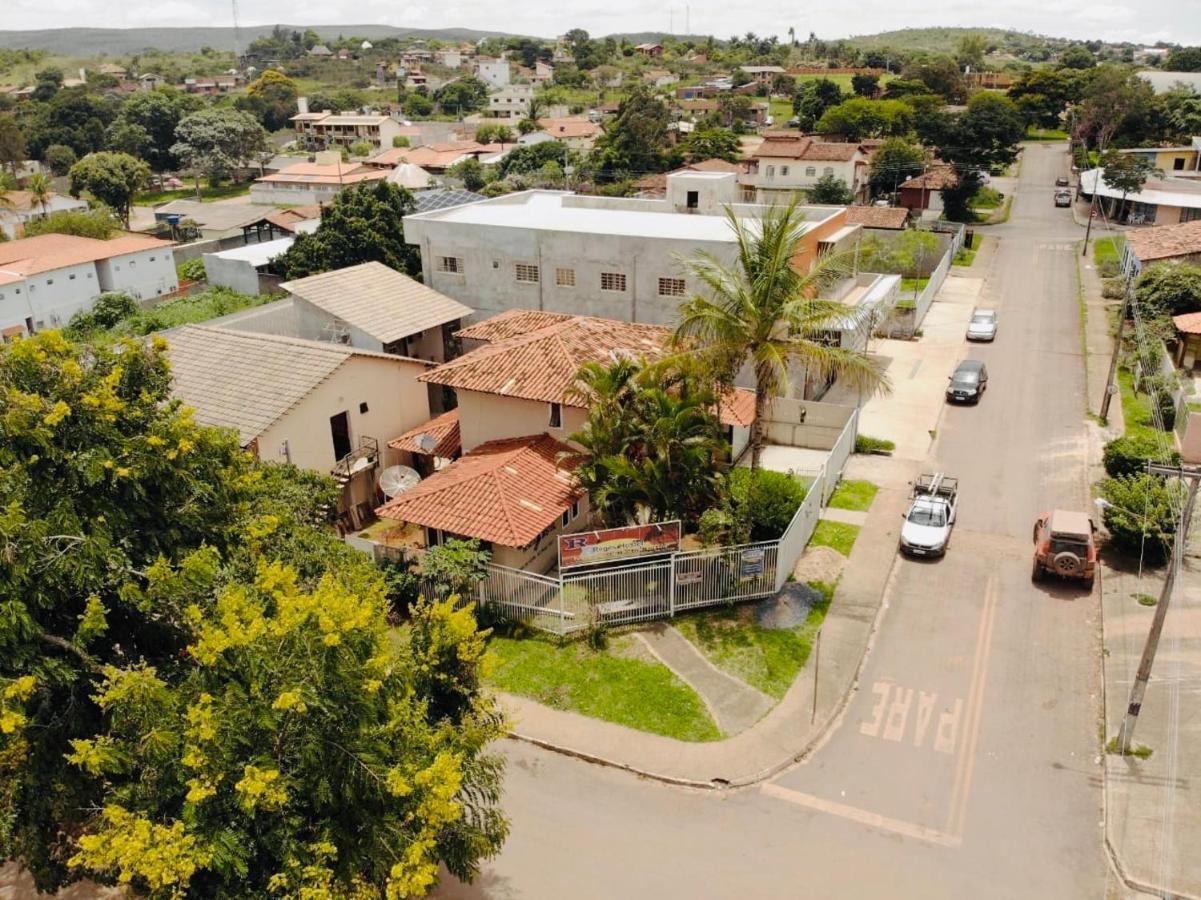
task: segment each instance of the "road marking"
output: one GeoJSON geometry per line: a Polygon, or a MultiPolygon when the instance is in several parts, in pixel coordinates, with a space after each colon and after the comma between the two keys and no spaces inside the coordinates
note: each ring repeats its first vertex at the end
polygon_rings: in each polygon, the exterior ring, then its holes
{"type": "Polygon", "coordinates": [[[879,814],[783,787],[769,781],[760,787],[762,793],[785,801],[872,827],[942,846],[957,847],[961,842],[960,838],[928,827],[896,819],[879,814]]]}
{"type": "Polygon", "coordinates": [[[966,731],[966,738],[956,772],[946,828],[948,833],[961,837],[975,762],[975,751],[979,734],[983,695],[987,679],[988,659],[991,652],[991,639],[998,593],[996,575],[991,575],[988,580],[985,595],[985,601],[979,628],[971,682],[967,703],[968,709],[968,723],[966,731]]]}
{"type": "MultiPolygon", "coordinates": [[[[885,681],[876,681],[871,688],[877,699],[871,710],[871,718],[860,723],[859,730],[862,735],[897,742],[904,740],[909,726],[909,717],[916,695],[917,703],[912,746],[920,748],[924,743],[938,698],[937,692],[917,691],[885,681]]],[[[932,746],[935,751],[949,755],[954,753],[960,731],[959,726],[964,704],[962,699],[955,698],[948,709],[940,712],[932,746]]]]}

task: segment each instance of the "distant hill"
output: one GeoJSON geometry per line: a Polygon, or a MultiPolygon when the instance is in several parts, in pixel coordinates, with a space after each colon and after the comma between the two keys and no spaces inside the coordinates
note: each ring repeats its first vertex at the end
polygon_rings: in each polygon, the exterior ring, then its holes
{"type": "Polygon", "coordinates": [[[935,53],[949,53],[955,50],[961,38],[966,35],[981,35],[1001,49],[1018,49],[1035,45],[1047,45],[1056,46],[1076,43],[1066,38],[1051,37],[999,28],[947,27],[928,27],[903,29],[872,34],[851,36],[845,40],[854,47],[865,50],[892,48],[903,50],[923,50],[935,53]]]}
{"type": "MultiPolygon", "coordinates": [[[[0,47],[12,49],[43,49],[55,55],[76,57],[119,56],[154,49],[170,52],[195,52],[206,46],[231,52],[237,46],[233,27],[198,27],[180,28],[156,27],[151,28],[67,28],[21,31],[0,31],[0,47]]],[[[280,27],[302,31],[310,27],[324,39],[332,40],[339,36],[375,39],[386,37],[432,39],[447,41],[477,41],[490,36],[509,37],[506,33],[463,28],[421,29],[365,24],[303,26],[285,25],[280,27]]],[[[258,25],[239,28],[243,47],[258,38],[270,34],[275,25],[258,25]]]]}

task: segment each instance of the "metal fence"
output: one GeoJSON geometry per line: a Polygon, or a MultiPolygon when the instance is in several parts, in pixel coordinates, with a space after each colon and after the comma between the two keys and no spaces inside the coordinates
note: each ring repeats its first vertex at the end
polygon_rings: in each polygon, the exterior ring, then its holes
{"type": "Polygon", "coordinates": [[[951,245],[931,274],[928,281],[915,302],[914,327],[919,328],[933,302],[936,295],[941,288],[948,274],[954,258],[957,252],[957,243],[953,240],[951,245]]]}
{"type": "Polygon", "coordinates": [[[829,452],[825,465],[824,471],[828,476],[823,481],[822,506],[827,505],[851,455],[854,451],[859,412],[857,408],[844,426],[835,443],[829,452]]]}
{"type": "Polygon", "coordinates": [[[827,469],[814,483],[786,530],[778,541],[777,562],[775,589],[780,590],[787,581],[809,541],[816,527],[822,509],[828,501],[828,493],[832,493],[833,487],[829,484],[836,484],[838,477],[835,470],[827,469]]]}

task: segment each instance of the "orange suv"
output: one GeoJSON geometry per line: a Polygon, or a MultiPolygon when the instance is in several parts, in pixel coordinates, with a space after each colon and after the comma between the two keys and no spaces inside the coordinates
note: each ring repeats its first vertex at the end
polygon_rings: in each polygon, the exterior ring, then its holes
{"type": "Polygon", "coordinates": [[[1094,537],[1096,526],[1085,513],[1062,510],[1055,510],[1041,515],[1035,523],[1033,531],[1034,553],[1032,580],[1037,581],[1047,574],[1082,580],[1086,588],[1092,590],[1097,564],[1097,553],[1094,537]]]}

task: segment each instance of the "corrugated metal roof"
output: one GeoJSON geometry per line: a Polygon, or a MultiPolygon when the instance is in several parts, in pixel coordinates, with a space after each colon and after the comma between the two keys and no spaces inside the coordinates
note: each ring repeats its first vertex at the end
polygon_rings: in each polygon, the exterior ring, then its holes
{"type": "Polygon", "coordinates": [[[294,295],[384,343],[395,341],[470,316],[473,311],[468,307],[378,262],[373,261],[284,283],[282,287],[294,295]]]}

